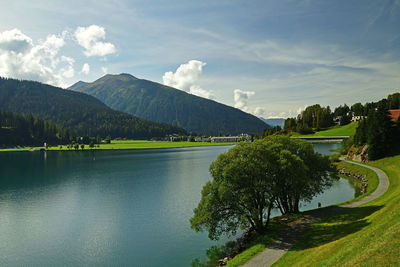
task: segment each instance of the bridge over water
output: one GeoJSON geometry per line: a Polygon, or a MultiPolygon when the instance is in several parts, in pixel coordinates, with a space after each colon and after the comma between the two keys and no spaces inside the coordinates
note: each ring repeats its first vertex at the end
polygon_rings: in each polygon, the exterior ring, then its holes
{"type": "Polygon", "coordinates": [[[290,137],[296,139],[300,139],[309,141],[314,142],[341,142],[345,139],[349,138],[349,136],[311,136],[307,137],[290,137]]]}

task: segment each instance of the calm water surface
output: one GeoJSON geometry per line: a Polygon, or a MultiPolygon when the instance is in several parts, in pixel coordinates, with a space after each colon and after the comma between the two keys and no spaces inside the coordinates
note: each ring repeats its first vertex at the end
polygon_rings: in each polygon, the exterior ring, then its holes
{"type": "MultiPolygon", "coordinates": [[[[211,147],[129,151],[73,152],[24,152],[0,153],[0,266],[17,266],[25,265],[34,266],[75,265],[106,266],[116,265],[133,266],[190,266],[191,261],[197,257],[204,257],[205,250],[215,243],[207,239],[207,233],[196,233],[190,229],[189,219],[200,198],[201,187],[210,179],[208,171],[209,164],[219,155],[231,147],[211,147]]],[[[302,209],[316,208],[318,202],[327,205],[354,198],[354,188],[345,180],[340,180],[335,186],[308,205],[303,205],[302,209]]],[[[318,145],[318,151],[328,153],[335,145],[318,145]]]]}

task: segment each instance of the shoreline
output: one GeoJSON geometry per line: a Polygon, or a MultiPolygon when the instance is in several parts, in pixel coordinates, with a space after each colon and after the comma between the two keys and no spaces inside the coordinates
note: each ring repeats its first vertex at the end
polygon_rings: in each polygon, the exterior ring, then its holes
{"type": "Polygon", "coordinates": [[[52,152],[50,151],[58,152],[62,152],[66,151],[71,152],[82,152],[105,151],[128,150],[145,150],[164,149],[187,148],[211,147],[218,146],[230,146],[238,144],[236,143],[229,143],[225,144],[221,143],[215,143],[217,144],[203,145],[197,145],[177,146],[173,146],[167,147],[169,146],[151,147],[147,147],[141,148],[143,147],[121,148],[86,148],[82,150],[83,149],[56,149],[58,148],[50,149],[45,149],[41,147],[34,147],[30,149],[26,148],[14,148],[0,149],[0,153],[3,152],[52,152]]]}

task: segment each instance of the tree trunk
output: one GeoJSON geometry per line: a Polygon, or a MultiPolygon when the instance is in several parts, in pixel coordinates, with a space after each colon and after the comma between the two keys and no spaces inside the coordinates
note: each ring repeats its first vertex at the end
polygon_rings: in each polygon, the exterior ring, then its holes
{"type": "Polygon", "coordinates": [[[294,206],[294,211],[295,213],[299,213],[299,199],[300,198],[296,197],[294,203],[295,201],[294,206]]]}
{"type": "Polygon", "coordinates": [[[267,215],[266,227],[268,227],[269,223],[270,223],[270,219],[271,211],[273,207],[273,201],[274,200],[270,201],[268,208],[267,215]]]}

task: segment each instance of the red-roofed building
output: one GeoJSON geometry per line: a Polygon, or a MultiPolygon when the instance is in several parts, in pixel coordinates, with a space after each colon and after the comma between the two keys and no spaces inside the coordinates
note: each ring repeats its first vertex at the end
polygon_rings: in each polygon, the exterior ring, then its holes
{"type": "Polygon", "coordinates": [[[396,109],[398,110],[388,110],[389,114],[389,118],[390,117],[393,119],[391,120],[395,120],[399,118],[400,116],[400,109],[396,109]]]}

